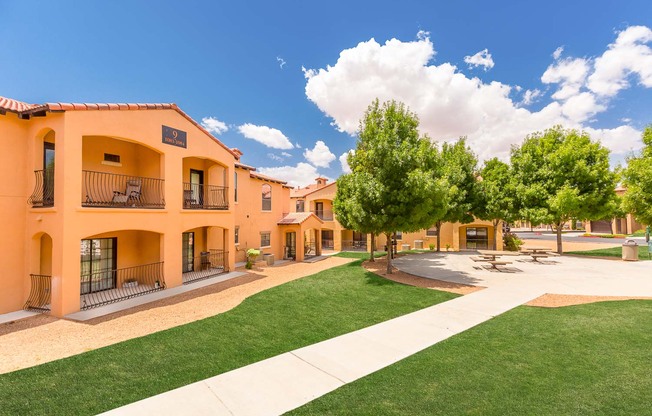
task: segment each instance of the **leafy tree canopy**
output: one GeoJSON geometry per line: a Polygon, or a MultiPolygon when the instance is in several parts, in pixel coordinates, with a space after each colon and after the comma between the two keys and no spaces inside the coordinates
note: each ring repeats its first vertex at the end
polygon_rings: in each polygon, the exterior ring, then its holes
{"type": "Polygon", "coordinates": [[[446,186],[440,171],[442,163],[437,149],[426,136],[420,136],[418,130],[418,118],[401,104],[394,101],[386,102],[380,105],[377,99],[370,105],[361,121],[355,153],[349,155],[348,160],[352,173],[340,177],[334,203],[334,209],[338,219],[345,227],[363,232],[391,234],[395,231],[411,232],[430,227],[444,213],[447,200],[446,186]]]}
{"type": "Polygon", "coordinates": [[[512,173],[509,165],[495,158],[485,161],[484,166],[480,173],[480,180],[478,184],[479,191],[478,195],[480,203],[475,211],[475,215],[480,219],[492,221],[494,229],[494,247],[496,247],[497,239],[497,228],[501,220],[508,223],[516,219],[518,215],[516,205],[514,188],[512,180],[512,173]]]}
{"type": "Polygon", "coordinates": [[[642,137],[645,146],[638,157],[629,157],[627,167],[622,171],[623,184],[627,189],[623,199],[623,203],[626,210],[632,213],[637,220],[642,223],[648,225],[652,224],[652,124],[644,130],[642,137]]]}
{"type": "Polygon", "coordinates": [[[616,176],[609,168],[609,150],[597,142],[593,142],[587,133],[556,126],[541,133],[535,133],[527,137],[521,146],[512,148],[511,159],[515,189],[521,216],[533,223],[552,224],[558,229],[558,251],[561,252],[561,230],[564,223],[573,218],[584,220],[602,219],[611,215],[617,204],[615,194],[616,176]]]}

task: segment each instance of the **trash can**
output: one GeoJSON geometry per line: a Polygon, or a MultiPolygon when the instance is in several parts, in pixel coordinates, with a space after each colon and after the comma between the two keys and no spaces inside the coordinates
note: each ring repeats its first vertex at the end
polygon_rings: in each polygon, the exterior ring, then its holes
{"type": "Polygon", "coordinates": [[[402,244],[402,251],[409,251],[410,249],[410,245],[408,244],[402,244]]]}
{"type": "Polygon", "coordinates": [[[423,249],[423,240],[416,240],[415,239],[414,244],[415,249],[423,249]]]}
{"type": "Polygon", "coordinates": [[[264,254],[263,257],[264,260],[268,266],[270,266],[274,265],[275,261],[275,259],[274,254],[264,254]]]}
{"type": "Polygon", "coordinates": [[[638,261],[638,248],[637,243],[633,240],[627,240],[622,246],[622,259],[626,261],[638,261]]]}

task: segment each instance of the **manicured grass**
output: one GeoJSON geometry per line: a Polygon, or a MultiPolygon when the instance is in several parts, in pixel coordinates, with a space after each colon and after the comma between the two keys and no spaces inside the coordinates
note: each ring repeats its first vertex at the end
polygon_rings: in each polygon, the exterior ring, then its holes
{"type": "Polygon", "coordinates": [[[297,415],[345,414],[352,415],[648,415],[652,413],[649,400],[652,389],[652,327],[651,323],[652,301],[611,302],[554,309],[520,307],[449,339],[389,367],[343,387],[291,413],[297,415]]]}
{"type": "Polygon", "coordinates": [[[645,237],[645,229],[635,231],[633,234],[629,235],[632,237],[645,237]]]}
{"type": "MultiPolygon", "coordinates": [[[[599,249],[584,251],[574,251],[565,253],[567,254],[586,256],[609,257],[613,257],[622,258],[622,246],[609,248],[599,249]]],[[[648,246],[638,246],[638,254],[639,260],[649,260],[650,258],[648,255],[648,246]]]]}
{"type": "Polygon", "coordinates": [[[307,345],[402,315],[456,297],[451,294],[397,284],[365,271],[357,261],[276,287],[250,297],[233,310],[220,315],[54,362],[0,376],[0,415],[91,415],[117,407],[307,345]]]}

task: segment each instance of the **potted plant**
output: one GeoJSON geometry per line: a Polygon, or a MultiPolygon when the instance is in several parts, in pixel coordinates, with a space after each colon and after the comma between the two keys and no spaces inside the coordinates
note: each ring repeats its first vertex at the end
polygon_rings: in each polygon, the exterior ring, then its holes
{"type": "Polygon", "coordinates": [[[256,249],[252,248],[248,250],[247,251],[247,260],[245,266],[246,269],[252,269],[254,262],[255,264],[256,258],[260,255],[261,251],[256,249]]]}

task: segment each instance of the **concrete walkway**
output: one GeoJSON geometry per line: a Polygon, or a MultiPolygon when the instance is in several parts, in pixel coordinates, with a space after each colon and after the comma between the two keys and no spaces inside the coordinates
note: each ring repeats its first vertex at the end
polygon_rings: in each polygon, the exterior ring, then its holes
{"type": "Polygon", "coordinates": [[[344,385],[383,368],[546,293],[563,293],[599,295],[623,295],[652,296],[652,263],[630,263],[562,257],[543,264],[530,263],[523,257],[505,272],[491,272],[472,262],[467,254],[429,254],[405,257],[396,261],[397,267],[409,273],[460,283],[486,286],[486,289],[366,328],[283,354],[107,412],[106,415],[277,415],[292,410],[344,385]]]}

